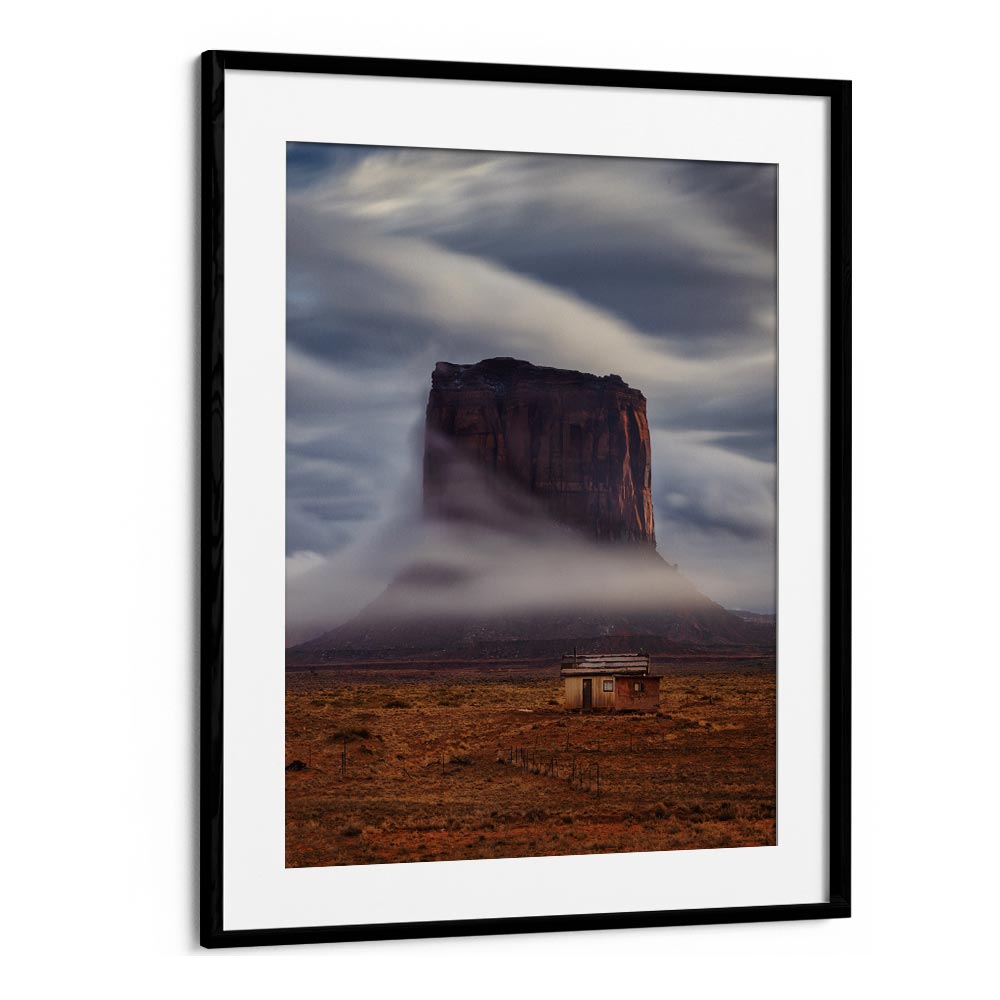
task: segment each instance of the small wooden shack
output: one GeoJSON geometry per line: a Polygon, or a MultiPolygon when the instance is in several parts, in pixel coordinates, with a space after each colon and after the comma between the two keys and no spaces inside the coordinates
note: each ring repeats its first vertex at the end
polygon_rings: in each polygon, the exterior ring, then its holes
{"type": "Polygon", "coordinates": [[[579,654],[575,652],[563,655],[561,671],[565,686],[565,708],[569,710],[652,711],[658,709],[660,676],[650,674],[650,656],[644,653],[602,654],[579,654]]]}

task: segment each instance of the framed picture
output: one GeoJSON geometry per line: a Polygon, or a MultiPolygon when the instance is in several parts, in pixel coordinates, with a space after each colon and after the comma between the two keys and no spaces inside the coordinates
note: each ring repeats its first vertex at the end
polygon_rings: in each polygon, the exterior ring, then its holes
{"type": "Polygon", "coordinates": [[[218,52],[203,54],[203,457],[202,942],[206,947],[849,916],[849,535],[850,83],[840,81],[218,52]]]}

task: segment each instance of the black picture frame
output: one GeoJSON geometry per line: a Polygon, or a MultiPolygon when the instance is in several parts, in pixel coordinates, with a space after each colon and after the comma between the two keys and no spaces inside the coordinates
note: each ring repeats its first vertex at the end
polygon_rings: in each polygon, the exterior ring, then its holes
{"type": "Polygon", "coordinates": [[[202,56],[202,168],[201,297],[202,324],[201,531],[201,759],[200,904],[201,944],[207,948],[305,943],[837,918],[850,916],[850,705],[851,321],[851,85],[849,81],[626,70],[364,58],[208,50],[202,56]],[[225,73],[230,70],[520,83],[822,97],[829,99],[829,330],[829,552],[829,899],[816,903],[441,921],[239,930],[224,930],[222,906],[223,840],[223,585],[224,255],[224,171],[225,73]]]}

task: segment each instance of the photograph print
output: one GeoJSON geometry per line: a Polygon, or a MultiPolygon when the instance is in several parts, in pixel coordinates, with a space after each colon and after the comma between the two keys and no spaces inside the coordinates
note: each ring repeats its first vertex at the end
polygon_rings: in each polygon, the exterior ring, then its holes
{"type": "Polygon", "coordinates": [[[285,864],[287,868],[755,847],[776,845],[776,514],[777,168],[774,164],[293,143],[287,144],[285,864]]]}

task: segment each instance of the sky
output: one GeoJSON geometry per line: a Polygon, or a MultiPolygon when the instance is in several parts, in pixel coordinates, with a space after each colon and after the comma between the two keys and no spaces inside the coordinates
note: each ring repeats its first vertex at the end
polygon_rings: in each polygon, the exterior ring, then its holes
{"type": "Polygon", "coordinates": [[[730,608],[773,612],[776,462],[776,242],[777,168],[773,165],[289,143],[287,158],[286,633],[295,642],[346,620],[382,590],[401,564],[418,525],[423,422],[433,364],[509,356],[544,365],[619,376],[646,395],[651,432],[653,496],[658,550],[709,597],[730,608]]]}

